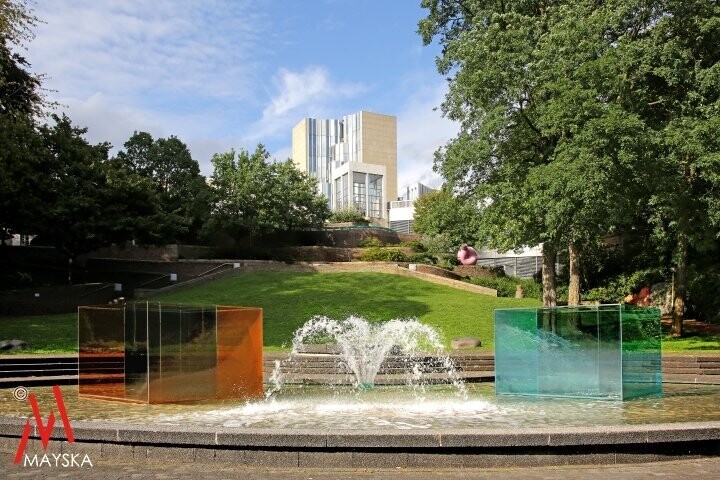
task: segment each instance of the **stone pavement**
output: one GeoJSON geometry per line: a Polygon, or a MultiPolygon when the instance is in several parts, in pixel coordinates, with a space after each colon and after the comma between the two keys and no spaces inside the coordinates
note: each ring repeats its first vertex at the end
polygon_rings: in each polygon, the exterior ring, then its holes
{"type": "Polygon", "coordinates": [[[33,479],[67,478],[74,479],[174,479],[197,478],[258,480],[262,479],[279,480],[377,479],[408,480],[432,478],[447,480],[490,479],[592,479],[605,480],[609,478],[641,480],[648,479],[679,480],[720,478],[720,457],[638,464],[484,469],[463,469],[457,470],[435,469],[270,469],[211,465],[199,463],[137,463],[107,459],[98,460],[93,468],[31,467],[10,466],[5,471],[4,478],[20,479],[24,478],[33,479]]]}

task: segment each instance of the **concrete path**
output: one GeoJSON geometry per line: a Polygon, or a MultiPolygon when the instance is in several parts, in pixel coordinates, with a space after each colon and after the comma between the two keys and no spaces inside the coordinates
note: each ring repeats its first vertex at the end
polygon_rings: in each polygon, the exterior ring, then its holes
{"type": "Polygon", "coordinates": [[[91,468],[80,469],[76,468],[48,467],[39,468],[10,466],[4,471],[4,478],[33,478],[45,479],[56,478],[89,479],[183,479],[187,478],[242,479],[248,480],[263,479],[279,480],[292,479],[320,480],[339,479],[377,479],[400,480],[431,479],[456,480],[479,479],[532,479],[628,479],[639,480],[648,479],[679,480],[720,478],[720,457],[641,464],[590,466],[535,467],[531,468],[477,469],[448,470],[432,469],[268,469],[211,465],[199,463],[134,463],[117,460],[102,459],[91,468]]]}

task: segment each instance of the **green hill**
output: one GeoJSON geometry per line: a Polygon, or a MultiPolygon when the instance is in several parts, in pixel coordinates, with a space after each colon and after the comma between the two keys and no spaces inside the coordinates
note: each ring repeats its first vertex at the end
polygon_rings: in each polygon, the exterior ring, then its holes
{"type": "Polygon", "coordinates": [[[264,308],[264,344],[267,349],[289,348],[294,331],[315,315],[323,315],[340,320],[354,314],[372,321],[385,321],[397,318],[416,318],[426,324],[436,327],[442,334],[447,346],[452,338],[463,336],[473,336],[482,340],[484,349],[493,349],[493,309],[539,305],[538,301],[530,299],[495,298],[401,276],[379,273],[306,273],[260,272],[244,274],[155,296],[150,299],[169,302],[250,306],[264,308]]]}

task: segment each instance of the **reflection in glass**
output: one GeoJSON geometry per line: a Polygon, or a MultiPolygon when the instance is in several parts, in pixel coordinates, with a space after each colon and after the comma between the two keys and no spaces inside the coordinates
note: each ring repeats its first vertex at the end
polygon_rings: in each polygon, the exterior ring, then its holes
{"type": "Polygon", "coordinates": [[[496,393],[501,394],[517,394],[626,399],[662,393],[660,312],[656,309],[617,305],[596,305],[590,306],[525,309],[500,309],[495,311],[495,351],[496,393]]]}
{"type": "Polygon", "coordinates": [[[248,398],[262,395],[262,310],[257,308],[183,305],[139,302],[125,305],[79,308],[79,394],[136,402],[157,403],[192,401],[214,398],[248,398]]]}

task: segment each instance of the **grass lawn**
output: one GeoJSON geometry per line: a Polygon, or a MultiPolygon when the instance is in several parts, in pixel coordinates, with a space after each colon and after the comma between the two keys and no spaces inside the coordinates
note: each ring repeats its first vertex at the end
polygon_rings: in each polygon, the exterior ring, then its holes
{"type": "MultiPolygon", "coordinates": [[[[451,288],[411,278],[379,273],[303,273],[259,272],[245,274],[156,296],[151,299],[169,302],[197,304],[218,304],[262,307],[264,311],[264,343],[267,350],[289,348],[294,331],[315,315],[325,315],[339,320],[351,315],[357,315],[375,321],[414,317],[437,328],[442,334],[448,347],[452,338],[463,336],[475,336],[483,342],[482,350],[493,351],[493,309],[534,306],[540,302],[530,299],[495,298],[451,288]]],[[[33,349],[24,353],[76,353],[76,314],[57,315],[5,318],[0,318],[0,339],[18,338],[29,342],[33,349]]],[[[663,338],[663,352],[720,353],[720,338],[714,335],[698,334],[686,329],[686,337],[679,339],[663,338]]]]}
{"type": "Polygon", "coordinates": [[[426,324],[436,327],[443,335],[447,347],[453,337],[474,336],[483,341],[483,349],[493,350],[493,309],[539,305],[534,299],[495,298],[401,276],[378,273],[306,273],[260,272],[245,274],[156,296],[151,299],[182,303],[217,304],[262,307],[264,316],[264,345],[269,350],[289,348],[294,331],[317,314],[337,319],[343,319],[351,315],[361,316],[371,321],[385,321],[397,318],[416,318],[426,324]]]}
{"type": "Polygon", "coordinates": [[[668,353],[693,353],[697,354],[708,353],[720,353],[720,336],[706,333],[701,333],[685,330],[683,338],[674,338],[669,335],[664,336],[662,340],[662,351],[668,353]]]}
{"type": "Polygon", "coordinates": [[[20,339],[30,344],[30,350],[18,351],[19,354],[30,353],[38,354],[77,353],[77,312],[68,314],[27,316],[17,317],[8,317],[0,318],[0,340],[20,339]]]}

